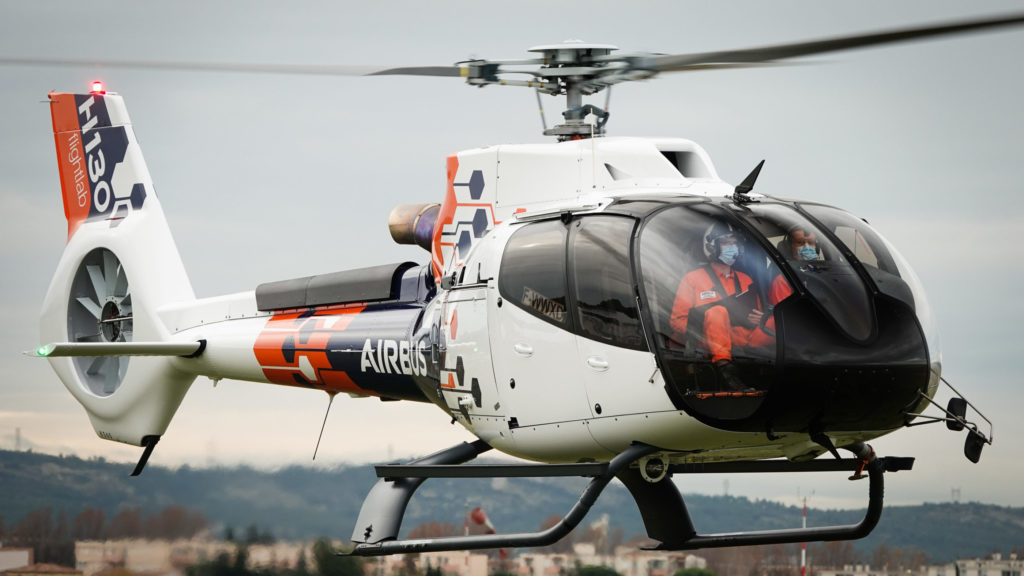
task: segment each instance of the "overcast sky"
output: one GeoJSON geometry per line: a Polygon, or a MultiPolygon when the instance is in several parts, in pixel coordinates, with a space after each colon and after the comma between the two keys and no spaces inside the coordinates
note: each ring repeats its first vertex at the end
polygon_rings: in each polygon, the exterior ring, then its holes
{"type": "MultiPolygon", "coordinates": [[[[66,237],[46,93],[84,90],[94,78],[125,97],[146,160],[197,295],[212,296],[252,289],[263,282],[409,259],[426,262],[426,252],[392,244],[385,223],[395,204],[442,200],[446,154],[482,145],[542,141],[534,94],[521,88],[469,88],[457,80],[434,78],[339,78],[223,73],[0,66],[0,215],[0,448],[14,448],[18,428],[23,449],[134,461],[141,450],[96,438],[85,414],[44,362],[20,354],[38,346],[38,311],[66,237]]],[[[872,443],[881,454],[919,457],[914,471],[889,475],[887,493],[893,503],[946,502],[957,487],[964,499],[1024,507],[1023,388],[1019,377],[1024,275],[1018,244],[1024,225],[1024,109],[1024,28],[808,58],[793,66],[669,75],[613,90],[609,134],[690,137],[708,149],[722,178],[737,183],[764,157],[758,191],[833,203],[866,218],[899,247],[925,283],[943,336],[944,374],[996,423],[996,440],[976,466],[962,457],[963,436],[934,425],[902,431],[872,443]]],[[[1023,10],[1024,3],[770,1],[480,2],[0,2],[0,57],[402,65],[446,65],[469,57],[522,58],[529,47],[575,38],[637,50],[675,53],[737,48],[1023,10]]],[[[201,377],[193,386],[150,462],[171,466],[309,464],[327,403],[323,393],[228,381],[213,386],[201,377]]],[[[331,411],[316,467],[422,455],[470,437],[433,406],[339,398],[331,411]]],[[[684,478],[684,490],[735,495],[793,501],[799,491],[820,507],[862,505],[867,487],[833,475],[684,478]]],[[[560,108],[548,98],[549,125],[560,108]]]]}

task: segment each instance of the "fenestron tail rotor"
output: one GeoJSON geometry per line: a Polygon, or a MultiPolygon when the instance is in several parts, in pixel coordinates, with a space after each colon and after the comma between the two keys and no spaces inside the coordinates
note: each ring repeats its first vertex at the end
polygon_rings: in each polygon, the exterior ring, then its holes
{"type": "MultiPolygon", "coordinates": [[[[126,271],[117,256],[107,248],[97,248],[86,254],[75,273],[68,303],[68,341],[75,343],[120,343],[132,341],[133,323],[131,293],[126,271]]],[[[94,357],[78,357],[74,359],[75,367],[82,382],[97,396],[108,396],[114,393],[123,381],[130,358],[125,356],[98,356],[94,357]]]]}

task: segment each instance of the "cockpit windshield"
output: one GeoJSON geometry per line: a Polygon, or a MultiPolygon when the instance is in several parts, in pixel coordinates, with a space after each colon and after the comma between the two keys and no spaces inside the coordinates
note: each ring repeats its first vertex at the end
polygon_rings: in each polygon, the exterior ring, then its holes
{"type": "Polygon", "coordinates": [[[796,279],[829,314],[847,335],[856,341],[864,341],[871,337],[874,329],[874,314],[867,289],[852,265],[822,231],[794,209],[780,204],[752,204],[741,212],[742,218],[762,234],[784,259],[789,270],[796,279]]]}
{"type": "Polygon", "coordinates": [[[920,325],[914,319],[915,284],[902,281],[907,274],[879,236],[850,224],[842,212],[815,206],[806,213],[787,203],[767,202],[742,205],[700,201],[671,205],[650,213],[641,227],[636,248],[647,331],[674,402],[718,424],[746,430],[768,425],[779,430],[826,426],[845,420],[856,421],[867,398],[876,398],[896,379],[906,382],[907,389],[897,397],[907,404],[928,381],[928,351],[920,325]],[[779,421],[774,407],[785,404],[790,415],[805,411],[788,422],[779,421]],[[873,296],[874,283],[887,282],[879,291],[894,298],[880,301],[873,296]],[[877,366],[895,367],[878,372],[877,366]],[[832,405],[839,398],[846,403],[832,405]]]}

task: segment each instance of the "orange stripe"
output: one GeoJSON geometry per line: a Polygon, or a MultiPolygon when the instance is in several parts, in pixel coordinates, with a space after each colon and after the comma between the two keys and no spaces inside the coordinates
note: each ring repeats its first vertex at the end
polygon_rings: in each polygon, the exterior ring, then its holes
{"type": "Polygon", "coordinates": [[[88,216],[91,203],[91,190],[79,123],[78,113],[73,94],[59,93],[50,93],[51,112],[64,209],[65,216],[68,222],[68,241],[88,216]]]}
{"type": "Polygon", "coordinates": [[[308,309],[297,309],[276,312],[267,322],[258,336],[253,348],[254,355],[268,381],[277,384],[296,386],[294,376],[301,373],[300,357],[305,357],[314,371],[314,380],[309,384],[317,384],[336,391],[366,393],[345,372],[334,370],[331,366],[327,354],[330,338],[333,334],[345,331],[358,314],[365,309],[365,303],[356,305],[332,306],[317,308],[312,316],[308,316],[308,309]],[[298,347],[291,351],[293,357],[291,363],[285,359],[284,346],[289,339],[298,347]],[[299,333],[304,327],[309,331],[307,339],[299,341],[299,333]],[[328,325],[328,319],[334,321],[328,325]]]}
{"type": "Polygon", "coordinates": [[[441,250],[441,237],[444,226],[451,224],[457,206],[457,202],[454,191],[454,180],[457,174],[459,162],[456,153],[447,157],[447,183],[445,197],[440,209],[434,229],[432,243],[432,266],[435,280],[439,283],[444,270],[444,257],[441,250]]]}
{"type": "Polygon", "coordinates": [[[454,375],[451,373],[449,373],[447,382],[444,381],[440,382],[440,386],[444,388],[451,389],[456,389],[456,384],[454,380],[454,375]]]}

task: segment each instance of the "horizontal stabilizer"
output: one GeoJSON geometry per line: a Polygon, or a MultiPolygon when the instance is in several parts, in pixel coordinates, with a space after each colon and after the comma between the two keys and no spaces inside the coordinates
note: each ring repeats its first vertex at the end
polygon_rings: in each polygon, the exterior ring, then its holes
{"type": "Polygon", "coordinates": [[[72,357],[81,356],[88,357],[111,356],[176,356],[187,357],[196,356],[204,350],[206,343],[204,339],[196,342],[123,342],[51,343],[38,348],[34,353],[40,357],[72,357]]]}

